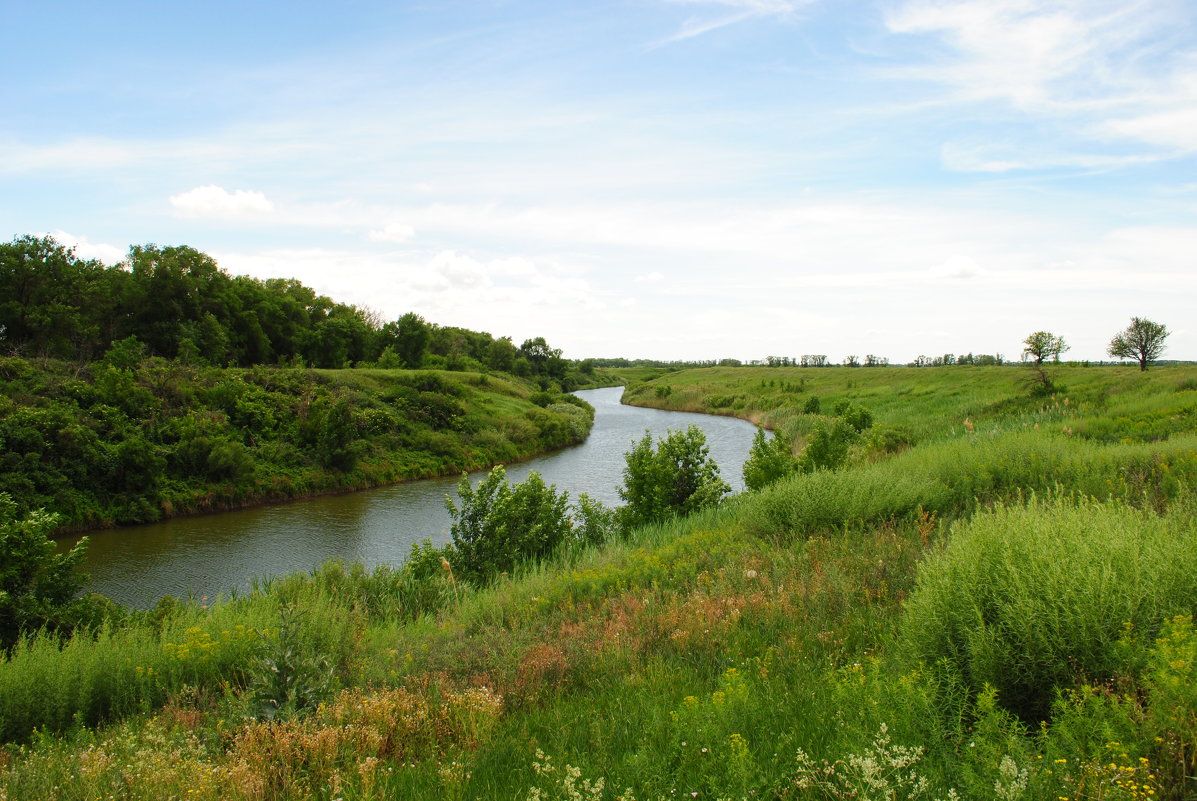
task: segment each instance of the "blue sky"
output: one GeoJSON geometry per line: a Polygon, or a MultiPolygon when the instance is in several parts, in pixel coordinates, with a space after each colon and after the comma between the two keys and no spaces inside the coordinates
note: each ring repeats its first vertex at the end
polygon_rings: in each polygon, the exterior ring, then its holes
{"type": "Polygon", "coordinates": [[[6,46],[0,53],[0,236],[50,232],[85,255],[116,263],[132,243],[187,244],[212,254],[230,273],[297,278],[338,300],[370,306],[390,320],[412,309],[430,320],[522,339],[540,335],[571,357],[741,358],[825,352],[833,361],[870,352],[902,363],[922,354],[999,352],[1017,359],[1025,335],[1044,328],[1068,339],[1072,358],[1100,359],[1111,336],[1137,314],[1169,325],[1172,358],[1197,358],[1197,329],[1190,322],[1197,294],[1197,10],[1190,0],[628,0],[620,2],[184,2],[5,3],[6,46]]]}

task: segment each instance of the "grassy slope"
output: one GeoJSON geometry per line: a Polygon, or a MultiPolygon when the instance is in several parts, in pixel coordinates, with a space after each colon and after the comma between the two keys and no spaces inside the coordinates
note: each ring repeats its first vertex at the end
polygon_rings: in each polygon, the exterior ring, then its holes
{"type": "Polygon", "coordinates": [[[81,529],[228,508],[460,472],[523,459],[585,439],[590,424],[582,410],[543,409],[528,400],[534,388],[513,377],[458,372],[367,369],[339,370],[193,368],[154,359],[124,371],[97,364],[81,369],[62,363],[33,364],[6,358],[0,364],[0,484],[25,509],[44,507],[60,513],[65,528],[81,529]],[[334,431],[328,421],[341,409],[345,425],[334,431]]]}
{"type": "MultiPolygon", "coordinates": [[[[1028,398],[1018,369],[949,368],[940,370],[711,370],[667,375],[646,388],[655,405],[700,410],[710,395],[736,395],[728,410],[798,426],[802,416],[777,403],[782,379],[830,402],[849,396],[871,409],[882,424],[907,426],[918,444],[888,459],[861,461],[841,471],[803,476],[693,518],[638,532],[627,542],[569,555],[478,592],[455,586],[443,572],[418,586],[435,600],[413,598],[414,589],[329,567],[312,577],[281,579],[261,594],[208,609],[186,608],[164,617],[159,635],[143,626],[107,634],[99,644],[75,643],[63,655],[35,642],[0,670],[1,717],[12,725],[63,705],[57,725],[71,728],[72,708],[63,697],[125,699],[106,714],[124,722],[36,739],[32,746],[0,758],[0,797],[391,798],[526,798],[535,786],[548,798],[576,798],[584,780],[605,779],[605,790],[580,797],[614,798],[627,786],[636,798],[851,798],[869,764],[894,788],[926,778],[931,799],[954,788],[967,798],[1189,798],[1197,707],[1193,692],[1197,635],[1185,627],[1120,635],[1127,662],[1143,666],[1067,696],[1044,729],[1025,728],[988,695],[908,656],[903,647],[904,607],[925,557],[972,533],[972,517],[1025,494],[1098,497],[1139,506],[1190,538],[1197,445],[1190,415],[1197,404],[1197,370],[1059,369],[1057,398],[1028,398]],[[288,624],[298,646],[289,671],[304,677],[319,654],[331,660],[343,690],[314,711],[283,723],[246,722],[250,692],[270,671],[250,657],[249,642],[278,642],[283,603],[296,604],[304,617],[288,624]],[[113,687],[85,690],[102,665],[109,665],[113,687]],[[833,768],[805,770],[800,752],[833,768]],[[920,754],[896,752],[894,745],[924,748],[920,754]]],[[[1135,527],[1139,511],[1115,505],[1113,529],[1135,527]]],[[[1062,517],[1049,505],[1026,512],[1033,524],[1062,517]]]]}

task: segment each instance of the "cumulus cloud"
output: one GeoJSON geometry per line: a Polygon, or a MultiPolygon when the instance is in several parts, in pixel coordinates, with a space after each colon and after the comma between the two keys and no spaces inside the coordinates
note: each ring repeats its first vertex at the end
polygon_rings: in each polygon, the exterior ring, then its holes
{"type": "Polygon", "coordinates": [[[238,189],[231,192],[221,187],[213,185],[206,185],[169,197],[170,205],[182,216],[197,218],[234,219],[249,216],[258,216],[271,213],[274,207],[262,192],[238,189]]]}
{"type": "Polygon", "coordinates": [[[74,248],[75,254],[82,259],[96,259],[108,265],[116,264],[124,259],[125,252],[122,248],[104,243],[92,242],[85,236],[77,236],[61,230],[55,230],[46,234],[63,245],[74,248]]]}

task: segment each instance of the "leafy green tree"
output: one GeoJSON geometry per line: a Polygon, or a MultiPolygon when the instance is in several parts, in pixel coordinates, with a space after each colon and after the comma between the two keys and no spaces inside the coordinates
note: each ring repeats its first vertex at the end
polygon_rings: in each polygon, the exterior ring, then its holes
{"type": "Polygon", "coordinates": [[[568,493],[558,493],[554,485],[546,485],[538,473],[532,472],[525,481],[513,486],[506,479],[505,469],[500,465],[493,468],[486,479],[471,487],[468,476],[463,475],[457,489],[460,506],[446,496],[446,505],[453,520],[450,530],[456,553],[455,569],[460,577],[481,583],[528,560],[545,558],[571,536],[571,523],[568,511],[568,493]]]}
{"type": "Polygon", "coordinates": [[[57,524],[57,516],[43,511],[35,511],[19,519],[16,504],[8,493],[0,492],[0,647],[10,648],[21,634],[38,630],[68,631],[83,618],[87,602],[74,598],[87,582],[87,577],[75,571],[85,554],[86,537],[67,554],[58,554],[50,535],[57,524]]]}
{"type": "Polygon", "coordinates": [[[413,312],[408,312],[399,318],[395,325],[393,336],[395,349],[405,365],[408,369],[417,369],[422,365],[424,357],[431,335],[431,328],[424,318],[413,312]]]}
{"type": "Polygon", "coordinates": [[[720,477],[718,465],[710,457],[702,429],[692,425],[685,431],[670,431],[654,445],[649,431],[625,456],[624,482],[618,491],[626,505],[619,510],[620,522],[624,530],[689,514],[701,509],[716,506],[732,488],[720,477]]]}
{"type": "Polygon", "coordinates": [[[1165,341],[1170,333],[1164,325],[1139,317],[1133,317],[1129,326],[1114,336],[1109,345],[1107,352],[1111,357],[1135,359],[1139,363],[1141,371],[1146,371],[1150,363],[1158,359],[1165,349],[1165,341]]]}
{"type": "Polygon", "coordinates": [[[1024,341],[1024,348],[1022,352],[1023,361],[1032,360],[1035,366],[1039,366],[1045,361],[1059,361],[1061,354],[1070,349],[1062,336],[1058,336],[1046,331],[1038,331],[1029,335],[1024,341]]]}
{"type": "Polygon", "coordinates": [[[765,429],[758,427],[749,455],[743,466],[743,480],[748,489],[756,491],[798,470],[798,463],[792,453],[790,445],[779,436],[767,437],[765,429]]]}

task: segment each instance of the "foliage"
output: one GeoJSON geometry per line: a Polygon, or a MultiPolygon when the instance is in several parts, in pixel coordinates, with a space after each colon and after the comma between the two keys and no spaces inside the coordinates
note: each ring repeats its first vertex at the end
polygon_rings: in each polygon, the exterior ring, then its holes
{"type": "Polygon", "coordinates": [[[1132,667],[1121,658],[1116,643],[1127,626],[1151,636],[1165,617],[1197,611],[1197,588],[1191,579],[1197,569],[1197,552],[1192,548],[1193,527],[1114,503],[1033,500],[1025,506],[1000,506],[956,527],[944,551],[929,559],[919,574],[918,587],[909,600],[903,626],[905,642],[918,661],[951,669],[974,694],[987,685],[996,688],[1002,703],[1030,721],[1047,716],[1056,688],[1071,686],[1080,676],[1092,681],[1108,680],[1132,667]]]}
{"type": "Polygon", "coordinates": [[[284,604],[279,612],[279,622],[271,637],[263,641],[261,652],[251,665],[249,689],[256,707],[256,718],[270,720],[309,712],[333,692],[333,667],[324,655],[305,648],[299,629],[302,622],[303,612],[293,604],[284,604]]]}
{"type": "Polygon", "coordinates": [[[36,367],[22,360],[0,359],[0,484],[9,492],[22,514],[40,507],[55,509],[61,528],[73,529],[155,520],[160,517],[436,475],[446,475],[521,458],[585,440],[593,420],[593,409],[575,397],[557,394],[543,410],[526,401],[527,388],[511,380],[454,373],[366,370],[321,372],[292,368],[214,368],[148,359],[127,368],[101,363],[82,368],[49,361],[36,367]]]}
{"type": "Polygon", "coordinates": [[[1046,331],[1035,331],[1024,340],[1024,347],[1022,353],[1023,361],[1031,359],[1036,366],[1040,365],[1045,361],[1059,361],[1060,356],[1070,348],[1062,337],[1046,331]]]}
{"type": "Polygon", "coordinates": [[[446,505],[453,520],[450,530],[458,574],[470,580],[484,583],[501,572],[510,572],[518,563],[545,558],[570,537],[571,525],[568,513],[568,493],[558,493],[554,485],[546,485],[534,470],[526,480],[513,487],[506,479],[505,469],[501,465],[495,467],[476,487],[472,487],[467,476],[463,476],[457,488],[460,506],[446,496],[446,505]]]}
{"type": "Polygon", "coordinates": [[[1156,361],[1165,349],[1165,341],[1170,333],[1163,324],[1156,323],[1145,318],[1133,317],[1128,327],[1114,336],[1110,342],[1107,351],[1110,356],[1118,358],[1128,358],[1137,360],[1141,371],[1146,371],[1151,362],[1156,361]]]}
{"type": "Polygon", "coordinates": [[[730,492],[730,486],[720,478],[718,467],[710,457],[702,430],[692,425],[685,431],[670,431],[654,445],[649,431],[625,456],[626,464],[619,493],[626,505],[619,510],[622,526],[626,529],[659,522],[718,505],[724,495],[730,492]]]}
{"type": "Polygon", "coordinates": [[[88,603],[75,597],[87,582],[87,576],[76,571],[86,549],[86,538],[65,554],[56,553],[55,544],[48,538],[56,526],[56,516],[39,510],[18,518],[16,505],[8,493],[0,491],[0,651],[10,649],[20,636],[39,630],[68,633],[87,616],[88,603]]]}
{"type": "Polygon", "coordinates": [[[743,466],[743,479],[746,487],[750,490],[758,490],[793,473],[799,466],[794,458],[790,447],[780,436],[768,437],[763,428],[758,427],[748,457],[743,466]]]}

